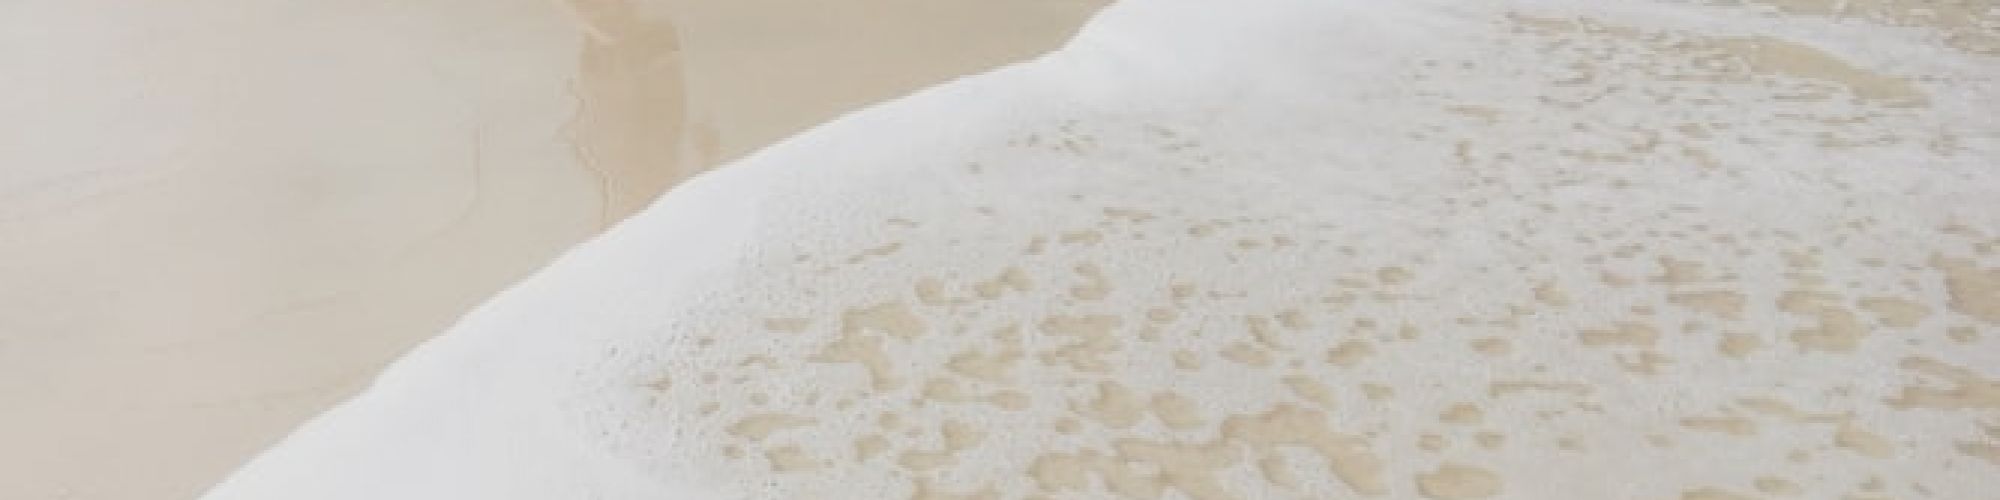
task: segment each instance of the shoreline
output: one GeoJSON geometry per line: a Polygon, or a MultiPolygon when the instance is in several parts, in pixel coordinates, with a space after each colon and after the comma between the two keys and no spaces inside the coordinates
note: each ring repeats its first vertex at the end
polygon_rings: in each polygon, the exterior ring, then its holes
{"type": "Polygon", "coordinates": [[[459,314],[646,203],[682,178],[853,108],[1056,47],[1090,12],[1095,2],[1036,2],[1012,9],[963,1],[921,10],[908,1],[879,1],[895,15],[826,18],[796,2],[707,3],[679,1],[577,2],[627,20],[674,18],[603,30],[623,44],[595,44],[555,1],[537,0],[402,7],[383,4],[330,4],[312,9],[174,7],[104,0],[20,3],[5,24],[9,45],[41,48],[37,54],[0,53],[0,68],[37,78],[11,83],[0,108],[12,111],[11,136],[42,136],[37,144],[0,143],[0,162],[25,166],[0,179],[0,235],[14,243],[0,249],[0,316],[0,441],[18,444],[0,453],[0,467],[28,480],[0,482],[0,498],[190,498],[299,423],[360,389],[382,365],[454,322],[459,314]],[[840,60],[874,70],[851,78],[770,79],[800,60],[840,60]],[[737,29],[758,22],[793,26],[781,33],[737,29]],[[911,27],[955,22],[958,32],[912,31],[911,27]],[[764,61],[756,74],[733,69],[746,60],[764,61]],[[685,52],[662,53],[670,35],[685,52]],[[685,66],[657,64],[665,57],[685,58],[685,66]],[[901,43],[925,50],[882,52],[901,43]]]}

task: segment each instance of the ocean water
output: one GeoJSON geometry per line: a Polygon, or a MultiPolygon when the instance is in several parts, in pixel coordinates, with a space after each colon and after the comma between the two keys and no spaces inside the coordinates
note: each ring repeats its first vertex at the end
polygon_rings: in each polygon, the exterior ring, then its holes
{"type": "Polygon", "coordinates": [[[1977,498],[2000,483],[2000,171],[1995,7],[1986,2],[1443,2],[1130,0],[1108,8],[1060,51],[850,114],[695,179],[491,302],[386,371],[371,390],[313,421],[213,491],[209,498],[1684,498],[1977,498]]]}

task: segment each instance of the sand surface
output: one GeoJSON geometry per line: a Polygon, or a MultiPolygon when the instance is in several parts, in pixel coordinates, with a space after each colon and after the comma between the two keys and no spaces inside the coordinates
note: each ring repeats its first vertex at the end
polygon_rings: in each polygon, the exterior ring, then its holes
{"type": "Polygon", "coordinates": [[[452,323],[463,311],[642,205],[678,179],[849,110],[943,80],[1024,58],[1059,44],[1100,2],[1078,0],[984,1],[607,0],[186,2],[123,0],[18,0],[0,6],[0,419],[0,499],[189,499],[304,419],[361,388],[386,361],[452,323]]]}

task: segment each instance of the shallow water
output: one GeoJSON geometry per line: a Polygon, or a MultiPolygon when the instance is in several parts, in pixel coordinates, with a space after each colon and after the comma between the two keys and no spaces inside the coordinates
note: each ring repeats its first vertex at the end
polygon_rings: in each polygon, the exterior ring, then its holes
{"type": "Polygon", "coordinates": [[[1786,5],[1544,0],[1501,3],[1274,0],[1227,6],[1199,0],[1135,0],[1112,6],[1053,56],[931,89],[830,123],[689,183],[398,362],[378,386],[305,427],[216,490],[218,500],[326,491],[337,497],[872,498],[1771,498],[1977,497],[1996,486],[2000,364],[2000,120],[2000,66],[1977,42],[2000,18],[1990,7],[1932,24],[1918,4],[1846,3],[1857,11],[1786,5]]]}

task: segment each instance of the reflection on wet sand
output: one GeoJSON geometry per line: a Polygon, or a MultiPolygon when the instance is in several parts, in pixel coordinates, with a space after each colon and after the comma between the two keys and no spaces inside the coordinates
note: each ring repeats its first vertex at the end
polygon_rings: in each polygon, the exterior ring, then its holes
{"type": "Polygon", "coordinates": [[[638,209],[673,182],[688,175],[707,158],[688,159],[682,152],[687,139],[686,90],[680,39],[671,20],[652,18],[624,0],[562,0],[578,20],[584,36],[577,75],[571,86],[577,97],[577,112],[571,129],[579,162],[599,178],[605,220],[615,220],[638,209]]]}

